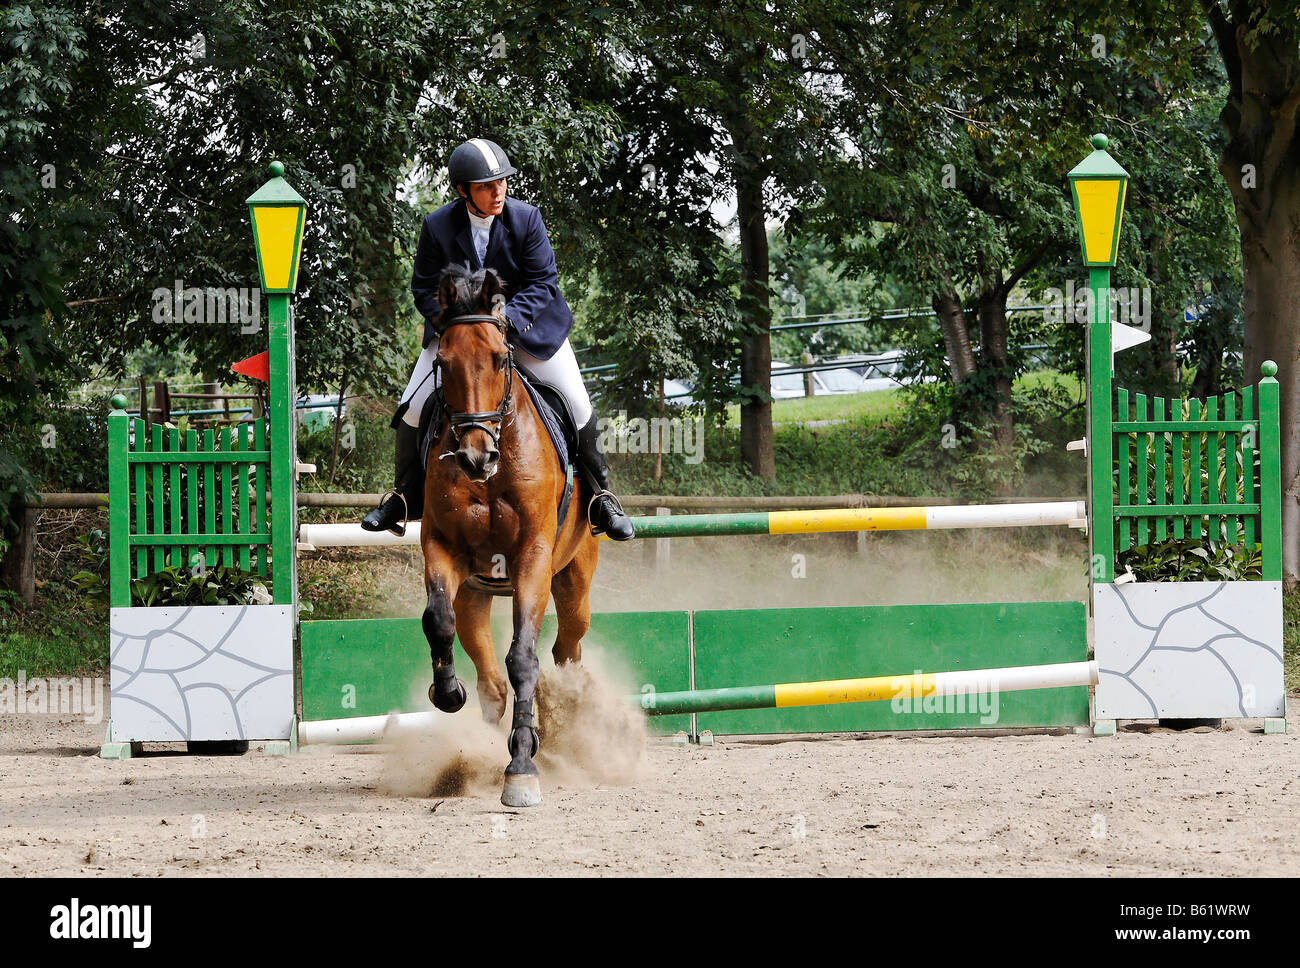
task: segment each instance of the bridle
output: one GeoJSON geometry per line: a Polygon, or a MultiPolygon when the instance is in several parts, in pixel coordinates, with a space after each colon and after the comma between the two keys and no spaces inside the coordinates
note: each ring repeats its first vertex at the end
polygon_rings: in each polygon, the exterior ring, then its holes
{"type": "Polygon", "coordinates": [[[505,390],[496,411],[461,413],[453,412],[442,395],[440,386],[441,407],[458,445],[464,432],[476,428],[485,431],[492,440],[493,446],[498,447],[502,423],[510,411],[512,399],[514,363],[513,358],[513,349],[506,337],[505,323],[499,316],[486,314],[470,314],[456,317],[445,322],[441,328],[440,333],[453,326],[489,322],[496,324],[505,341],[507,348],[505,390]]]}

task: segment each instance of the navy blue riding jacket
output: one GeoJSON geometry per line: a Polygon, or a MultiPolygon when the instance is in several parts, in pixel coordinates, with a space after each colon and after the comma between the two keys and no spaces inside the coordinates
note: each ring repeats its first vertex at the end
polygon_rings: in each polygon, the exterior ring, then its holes
{"type": "MultiPolygon", "coordinates": [[[[511,341],[538,359],[549,359],[560,348],[573,326],[573,315],[559,289],[556,259],[538,208],[507,196],[501,213],[491,223],[484,264],[496,271],[504,283],[507,300],[505,312],[517,333],[511,341]]],[[[412,290],[416,307],[426,319],[422,345],[426,347],[438,335],[433,324],[439,314],[438,288],[441,272],[452,263],[466,264],[472,269],[482,268],[473,245],[468,212],[463,198],[441,207],[424,218],[414,263],[412,290]]]]}

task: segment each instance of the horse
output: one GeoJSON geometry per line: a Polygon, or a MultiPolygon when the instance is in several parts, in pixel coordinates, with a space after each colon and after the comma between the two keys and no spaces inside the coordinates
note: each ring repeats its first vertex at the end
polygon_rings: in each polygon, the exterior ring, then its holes
{"type": "Polygon", "coordinates": [[[441,428],[427,459],[421,532],[426,602],[421,625],[429,644],[434,678],[428,696],[439,711],[458,712],[468,695],[454,668],[453,643],[456,634],[475,667],[482,715],[488,724],[499,724],[507,706],[506,680],[497,659],[488,622],[494,592],[488,586],[505,565],[513,607],[513,633],[505,665],[515,696],[501,802],[509,807],[535,806],[543,799],[534,757],[540,749],[533,704],[539,676],[537,639],[549,597],[554,595],[559,630],[552,651],[556,665],[578,662],[590,619],[589,592],[598,556],[598,543],[575,499],[563,522],[556,521],[567,478],[537,409],[520,385],[500,306],[504,304],[503,284],[490,268],[474,272],[453,265],[440,277],[437,365],[441,382],[441,428]]]}

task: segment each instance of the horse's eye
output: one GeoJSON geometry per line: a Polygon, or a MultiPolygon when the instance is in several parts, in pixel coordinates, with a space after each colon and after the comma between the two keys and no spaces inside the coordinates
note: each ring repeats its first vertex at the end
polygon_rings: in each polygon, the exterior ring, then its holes
{"type": "Polygon", "coordinates": [[[504,371],[506,368],[508,360],[506,356],[502,356],[498,364],[497,370],[504,371]]]}

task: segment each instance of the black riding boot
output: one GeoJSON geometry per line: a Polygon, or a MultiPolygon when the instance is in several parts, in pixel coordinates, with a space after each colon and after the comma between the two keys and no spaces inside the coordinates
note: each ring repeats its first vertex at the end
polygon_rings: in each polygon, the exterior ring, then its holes
{"type": "Polygon", "coordinates": [[[363,517],[361,524],[364,530],[375,532],[387,530],[399,536],[404,535],[406,521],[419,520],[423,509],[423,476],[418,453],[418,430],[403,422],[398,423],[396,431],[394,487],[381,498],[381,504],[363,517]]]}
{"type": "Polygon", "coordinates": [[[603,455],[599,448],[599,435],[595,413],[578,432],[578,462],[584,471],[593,495],[588,505],[587,516],[594,534],[607,533],[612,540],[622,541],[634,538],[634,528],[630,518],[623,509],[617,498],[608,487],[609,480],[608,469],[603,455]]]}

